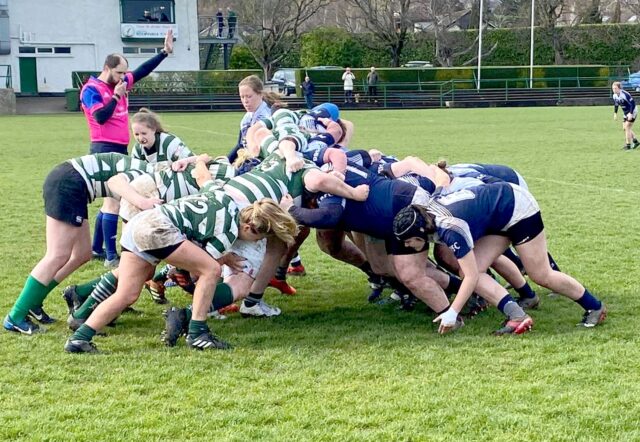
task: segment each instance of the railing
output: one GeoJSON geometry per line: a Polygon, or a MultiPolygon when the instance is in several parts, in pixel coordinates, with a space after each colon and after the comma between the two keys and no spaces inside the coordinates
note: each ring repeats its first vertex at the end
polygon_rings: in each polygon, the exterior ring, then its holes
{"type": "Polygon", "coordinates": [[[11,65],[0,65],[0,84],[4,84],[5,89],[6,88],[11,88],[12,86],[12,76],[11,65]],[[4,79],[4,81],[1,80],[4,79]]]}
{"type": "Polygon", "coordinates": [[[236,16],[234,22],[229,23],[229,16],[223,16],[223,26],[221,31],[219,25],[217,16],[198,16],[198,34],[200,38],[216,38],[233,40],[238,38],[239,23],[236,16]]]}
{"type": "MultiPolygon", "coordinates": [[[[510,99],[509,94],[515,90],[555,90],[557,93],[557,99],[561,101],[564,97],[563,92],[563,88],[573,88],[608,87],[614,81],[619,80],[619,76],[609,76],[605,77],[559,77],[555,78],[545,77],[534,77],[532,86],[529,78],[487,79],[481,80],[481,86],[477,93],[481,94],[491,88],[494,99],[502,99],[507,102],[510,99]],[[502,96],[498,93],[502,90],[502,96]]],[[[440,102],[442,107],[448,101],[455,101],[456,91],[463,91],[467,93],[474,92],[477,86],[477,80],[464,80],[456,79],[445,82],[440,85],[440,102]]]]}

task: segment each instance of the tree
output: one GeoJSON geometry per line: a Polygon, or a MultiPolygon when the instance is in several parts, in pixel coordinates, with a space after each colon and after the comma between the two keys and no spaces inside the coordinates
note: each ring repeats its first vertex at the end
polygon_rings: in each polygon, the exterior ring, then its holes
{"type": "Polygon", "coordinates": [[[409,16],[412,3],[415,0],[347,0],[347,2],[354,7],[354,11],[357,12],[358,18],[357,22],[363,24],[364,28],[368,31],[388,49],[390,54],[392,66],[397,67],[400,65],[400,58],[408,37],[407,33],[412,24],[409,16]]]}
{"type": "Polygon", "coordinates": [[[305,30],[305,23],[321,9],[329,4],[332,0],[244,0],[240,5],[238,13],[241,30],[241,36],[246,46],[263,70],[265,78],[270,78],[273,68],[281,61],[298,45],[301,33],[305,30]]]}
{"type": "Polygon", "coordinates": [[[552,47],[554,51],[554,61],[556,65],[564,64],[564,43],[561,31],[558,27],[558,20],[563,15],[565,6],[565,0],[536,0],[536,7],[539,26],[550,34],[552,42],[552,47]]]}

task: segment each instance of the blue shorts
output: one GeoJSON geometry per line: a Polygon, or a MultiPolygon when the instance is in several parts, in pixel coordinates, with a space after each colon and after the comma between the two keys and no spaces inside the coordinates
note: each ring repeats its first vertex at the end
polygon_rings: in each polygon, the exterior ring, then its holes
{"type": "Polygon", "coordinates": [[[124,155],[128,155],[128,146],[126,145],[119,144],[107,142],[91,142],[90,147],[89,154],[106,153],[112,153],[110,152],[119,153],[124,155]]]}

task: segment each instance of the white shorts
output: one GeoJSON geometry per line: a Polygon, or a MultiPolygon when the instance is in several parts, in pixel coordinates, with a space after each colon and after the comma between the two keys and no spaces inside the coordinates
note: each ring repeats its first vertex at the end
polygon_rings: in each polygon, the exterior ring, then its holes
{"type": "Polygon", "coordinates": [[[516,171],[514,170],[515,173],[518,179],[518,185],[526,190],[528,190],[528,186],[523,176],[516,171]]]}
{"type": "MultiPolygon", "coordinates": [[[[146,174],[135,178],[130,184],[141,196],[148,198],[152,197],[159,198],[159,193],[154,178],[150,175],[146,174]]],[[[140,209],[124,199],[121,198],[119,216],[126,221],[130,220],[141,211],[140,209]]]]}
{"type": "Polygon", "coordinates": [[[416,190],[413,196],[411,203],[413,205],[417,205],[426,206],[428,203],[430,199],[430,195],[427,191],[420,187],[416,187],[416,190]]]}
{"type": "Polygon", "coordinates": [[[502,230],[505,231],[517,223],[538,213],[540,210],[538,203],[529,191],[518,185],[510,183],[508,184],[513,188],[515,204],[514,205],[514,210],[510,220],[502,230]]]}
{"type": "Polygon", "coordinates": [[[120,245],[137,256],[153,265],[157,265],[161,260],[145,251],[160,249],[182,243],[188,238],[181,232],[159,208],[144,211],[133,217],[126,225],[123,231],[120,241],[120,245]]]}
{"type": "MultiPolygon", "coordinates": [[[[232,245],[232,246],[228,253],[233,253],[245,259],[245,261],[241,262],[242,272],[255,279],[256,276],[263,262],[266,251],[267,239],[263,239],[259,241],[248,241],[237,239],[232,245]]],[[[227,277],[237,272],[229,267],[225,265],[222,270],[222,276],[227,277]]]]}

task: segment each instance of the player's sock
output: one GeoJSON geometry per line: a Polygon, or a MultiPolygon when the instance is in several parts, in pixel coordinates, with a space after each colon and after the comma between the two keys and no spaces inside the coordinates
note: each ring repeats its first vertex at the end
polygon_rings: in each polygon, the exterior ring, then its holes
{"type": "Polygon", "coordinates": [[[73,334],[70,339],[72,340],[76,340],[91,341],[94,336],[96,335],[96,331],[86,324],[82,324],[73,334]]]}
{"type": "Polygon", "coordinates": [[[116,240],[118,224],[118,215],[114,214],[104,213],[102,219],[102,224],[105,242],[106,260],[113,260],[117,258],[116,240]]]}
{"type": "Polygon", "coordinates": [[[217,284],[215,291],[212,304],[214,310],[218,310],[222,308],[226,307],[232,304],[234,300],[232,290],[230,286],[223,282],[217,284]]]}
{"type": "Polygon", "coordinates": [[[522,308],[516,303],[510,295],[506,295],[506,296],[502,298],[498,304],[498,308],[507,318],[512,319],[523,318],[526,314],[522,308]]]}
{"type": "Polygon", "coordinates": [[[9,314],[11,319],[16,322],[20,322],[24,320],[30,309],[42,306],[44,300],[48,294],[57,284],[57,283],[51,287],[54,281],[51,282],[46,286],[38,281],[31,275],[29,275],[22,290],[9,314]]]}
{"type": "Polygon", "coordinates": [[[288,266],[279,266],[276,271],[275,274],[275,279],[279,280],[284,281],[286,280],[287,270],[288,270],[288,266]]]}
{"type": "Polygon", "coordinates": [[[537,295],[535,293],[527,282],[525,280],[525,284],[521,287],[519,288],[515,288],[516,292],[520,295],[521,298],[533,298],[537,295]]]}
{"type": "Polygon", "coordinates": [[[507,248],[503,254],[505,256],[515,264],[522,273],[524,271],[524,267],[521,260],[520,259],[511,248],[507,248]]]}
{"type": "Polygon", "coordinates": [[[264,293],[257,294],[252,292],[244,299],[244,303],[246,307],[252,307],[260,303],[264,295],[264,293]]]}
{"type": "Polygon", "coordinates": [[[362,265],[358,267],[361,271],[363,271],[366,275],[370,277],[375,274],[369,262],[367,261],[365,261],[362,265]]]}
{"type": "Polygon", "coordinates": [[[92,251],[96,254],[100,254],[104,253],[103,245],[104,241],[103,228],[103,215],[102,211],[99,211],[96,217],[94,228],[94,233],[92,245],[92,251]]]}
{"type": "Polygon", "coordinates": [[[191,319],[189,323],[188,334],[190,338],[194,339],[205,333],[209,332],[209,329],[205,321],[200,321],[191,319]]]}
{"type": "Polygon", "coordinates": [[[300,255],[297,253],[293,258],[290,263],[290,266],[294,267],[297,266],[301,265],[302,263],[300,255]]]}
{"type": "Polygon", "coordinates": [[[551,255],[548,252],[548,257],[549,263],[551,267],[554,271],[560,271],[559,267],[551,255]]]}
{"type": "Polygon", "coordinates": [[[73,317],[79,319],[87,319],[98,304],[99,304],[115,293],[117,286],[117,279],[113,273],[114,272],[108,272],[103,275],[90,295],[77,310],[73,313],[73,317]]]}
{"type": "Polygon", "coordinates": [[[102,276],[100,276],[86,283],[77,285],[75,289],[79,302],[84,302],[90,295],[95,288],[99,281],[101,280],[102,276]]]}
{"type": "Polygon", "coordinates": [[[168,279],[168,274],[171,269],[171,266],[167,265],[165,265],[157,271],[154,275],[152,279],[154,282],[163,283],[168,279]]]}
{"type": "Polygon", "coordinates": [[[602,306],[601,301],[594,297],[586,288],[585,291],[581,298],[574,301],[579,304],[583,309],[588,310],[599,310],[602,306]]]}
{"type": "Polygon", "coordinates": [[[461,286],[462,280],[458,277],[454,275],[449,275],[449,282],[448,286],[444,289],[445,293],[449,295],[454,294],[458,292],[461,286]]]}

